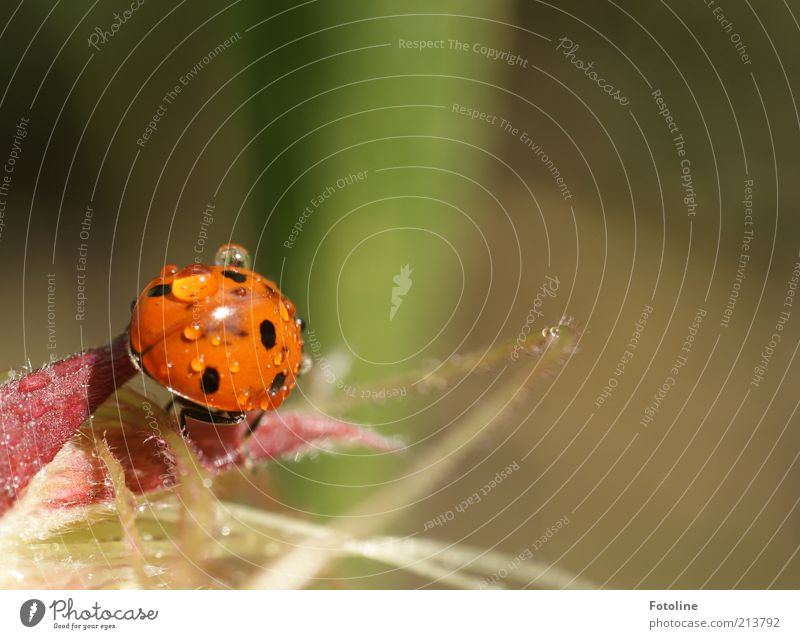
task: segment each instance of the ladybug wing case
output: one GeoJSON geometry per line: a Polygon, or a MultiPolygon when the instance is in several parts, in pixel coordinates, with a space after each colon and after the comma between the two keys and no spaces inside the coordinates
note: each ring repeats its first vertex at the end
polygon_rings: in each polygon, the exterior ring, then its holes
{"type": "Polygon", "coordinates": [[[149,283],[139,297],[133,309],[130,330],[131,353],[147,374],[179,396],[211,409],[236,412],[277,408],[293,388],[302,360],[301,321],[297,320],[293,303],[281,295],[274,283],[245,268],[192,265],[180,270],[173,266],[164,267],[160,276],[149,283]]]}

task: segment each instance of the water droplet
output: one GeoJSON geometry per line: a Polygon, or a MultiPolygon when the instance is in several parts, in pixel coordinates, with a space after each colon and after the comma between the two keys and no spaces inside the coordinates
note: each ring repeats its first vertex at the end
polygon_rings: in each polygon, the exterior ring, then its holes
{"type": "Polygon", "coordinates": [[[552,326],[543,330],[543,336],[548,337],[558,337],[560,333],[560,327],[556,325],[557,326],[552,326]]]}
{"type": "Polygon", "coordinates": [[[206,267],[202,265],[192,265],[185,268],[176,275],[172,285],[172,294],[178,299],[182,301],[193,301],[210,296],[215,293],[218,287],[218,282],[216,278],[212,277],[211,271],[206,267]]]}
{"type": "Polygon", "coordinates": [[[204,359],[205,361],[204,355],[201,354],[191,360],[190,364],[190,368],[194,371],[199,373],[203,370],[204,366],[204,359]]]}
{"type": "Polygon", "coordinates": [[[278,366],[282,364],[283,360],[283,352],[281,351],[274,356],[273,361],[274,365],[278,366]]]}
{"type": "Polygon", "coordinates": [[[240,288],[236,288],[233,292],[234,294],[240,297],[243,297],[247,295],[247,290],[242,287],[238,287],[240,288]]]}
{"type": "Polygon", "coordinates": [[[231,243],[222,245],[216,252],[214,263],[218,266],[226,267],[231,266],[248,269],[250,269],[251,265],[249,253],[245,248],[240,245],[231,243]]]}
{"type": "Polygon", "coordinates": [[[242,389],[237,395],[237,401],[241,407],[247,407],[250,396],[250,389],[242,389]]]}
{"type": "Polygon", "coordinates": [[[186,339],[193,341],[198,339],[202,333],[202,328],[199,323],[194,322],[186,326],[183,331],[183,334],[186,339]]]}
{"type": "Polygon", "coordinates": [[[231,373],[235,373],[239,372],[240,368],[240,363],[236,360],[230,360],[229,363],[229,370],[231,373]]]}
{"type": "Polygon", "coordinates": [[[211,488],[213,484],[212,480],[209,478],[204,478],[202,482],[203,486],[206,488],[211,488]]]}
{"type": "Polygon", "coordinates": [[[160,273],[161,278],[169,277],[175,275],[179,270],[176,265],[168,264],[170,265],[165,265],[162,269],[160,273]]]}
{"type": "Polygon", "coordinates": [[[285,303],[281,303],[279,306],[280,316],[284,321],[288,322],[290,318],[289,316],[289,312],[285,303]]]}
{"type": "Polygon", "coordinates": [[[222,337],[219,335],[215,335],[211,337],[211,342],[213,346],[219,346],[222,342],[222,337]]]}
{"type": "Polygon", "coordinates": [[[259,405],[260,409],[265,411],[270,409],[271,408],[271,404],[270,400],[268,396],[263,396],[261,400],[259,405]]]}
{"type": "Polygon", "coordinates": [[[221,536],[229,536],[231,532],[230,528],[227,526],[225,526],[221,528],[220,532],[221,536]]]}

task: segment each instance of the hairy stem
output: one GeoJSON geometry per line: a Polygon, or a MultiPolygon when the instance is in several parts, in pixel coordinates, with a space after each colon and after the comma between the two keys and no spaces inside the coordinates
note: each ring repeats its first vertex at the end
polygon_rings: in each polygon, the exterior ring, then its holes
{"type": "Polygon", "coordinates": [[[507,409],[518,393],[574,351],[579,334],[574,325],[562,324],[546,332],[530,351],[540,355],[531,368],[522,361],[506,366],[502,373],[503,382],[495,392],[481,403],[425,454],[421,456],[407,473],[407,479],[379,492],[330,527],[326,537],[310,537],[298,544],[297,548],[257,575],[248,586],[255,588],[270,588],[293,589],[305,587],[322,572],[337,555],[337,549],[349,538],[364,538],[402,513],[407,505],[422,498],[456,466],[480,439],[499,426],[511,414],[507,409]]]}

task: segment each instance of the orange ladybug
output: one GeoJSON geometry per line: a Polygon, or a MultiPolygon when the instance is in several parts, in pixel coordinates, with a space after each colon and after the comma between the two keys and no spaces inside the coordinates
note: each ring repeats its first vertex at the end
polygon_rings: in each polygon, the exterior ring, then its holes
{"type": "Polygon", "coordinates": [[[148,283],[133,306],[130,328],[130,350],[134,362],[151,377],[166,387],[175,395],[206,408],[211,412],[225,411],[236,414],[257,409],[265,410],[277,408],[289,394],[303,363],[302,320],[296,317],[294,304],[282,295],[274,283],[249,269],[249,254],[240,246],[228,243],[218,250],[214,266],[193,264],[181,269],[172,265],[165,266],[158,277],[148,283]]]}

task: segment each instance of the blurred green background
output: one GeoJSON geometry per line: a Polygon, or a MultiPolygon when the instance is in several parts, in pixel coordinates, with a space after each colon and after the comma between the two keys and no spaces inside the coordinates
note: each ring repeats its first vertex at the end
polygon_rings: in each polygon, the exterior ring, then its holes
{"type": "MultiPolygon", "coordinates": [[[[253,493],[249,477],[232,478],[229,490],[268,508],[295,510],[328,522],[385,485],[403,481],[403,469],[445,433],[498,372],[474,373],[422,394],[415,386],[439,361],[515,339],[526,324],[534,333],[569,314],[584,328],[575,356],[508,407],[513,417],[483,440],[463,463],[391,524],[393,535],[420,534],[514,553],[531,545],[563,516],[571,521],[536,551],[537,557],[607,587],[796,587],[800,585],[797,396],[798,310],[784,304],[798,257],[798,28],[799,3],[612,2],[507,0],[477,1],[147,2],[119,18],[137,2],[5,2],[0,8],[0,160],[14,159],[0,232],[3,314],[2,362],[9,368],[41,362],[105,342],[127,326],[130,302],[164,264],[211,260],[217,245],[233,240],[250,248],[258,271],[276,280],[308,321],[317,373],[296,391],[295,406],[342,407],[335,414],[401,438],[410,445],[402,455],[369,455],[356,450],[285,463],[256,474],[264,494],[253,493]],[[520,466],[479,503],[426,532],[425,523],[458,505],[511,463],[520,466]],[[648,426],[640,423],[678,355],[687,360],[648,426]],[[791,313],[759,385],[751,383],[782,311],[791,313]],[[393,278],[409,264],[414,282],[391,320],[393,278]],[[654,309],[622,376],[616,373],[645,306],[654,309]],[[653,94],[659,90],[684,140],[686,155],[681,157],[653,94]],[[81,244],[87,258],[85,319],[76,320],[81,244]],[[698,308],[706,313],[690,351],[681,351],[698,308]],[[697,207],[688,212],[682,159],[688,164],[697,207]],[[752,225],[745,225],[745,180],[753,180],[752,225]],[[745,232],[753,231],[746,267],[736,280],[745,232]],[[535,300],[548,275],[560,281],[556,294],[535,300]],[[378,402],[368,394],[383,389],[403,396],[378,402]],[[162,116],[148,141],[141,137],[160,107],[162,116]],[[597,400],[611,378],[616,386],[601,405],[597,400]],[[611,98],[604,82],[621,92],[629,104],[611,98]],[[721,318],[737,286],[730,323],[721,318]]],[[[368,578],[369,566],[352,565],[350,586],[419,586],[397,572],[368,578]]]]}

